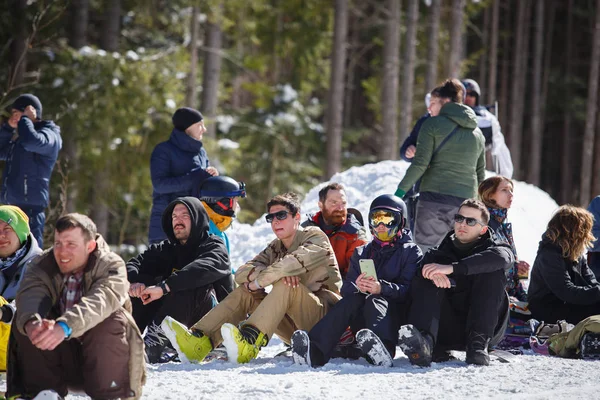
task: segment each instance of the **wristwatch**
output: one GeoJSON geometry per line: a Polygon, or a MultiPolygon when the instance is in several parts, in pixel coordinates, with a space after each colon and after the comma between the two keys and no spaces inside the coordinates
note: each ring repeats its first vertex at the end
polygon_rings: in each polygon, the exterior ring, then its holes
{"type": "Polygon", "coordinates": [[[166,283],[165,281],[161,281],[157,286],[159,286],[162,290],[163,296],[170,292],[167,289],[166,283]]]}

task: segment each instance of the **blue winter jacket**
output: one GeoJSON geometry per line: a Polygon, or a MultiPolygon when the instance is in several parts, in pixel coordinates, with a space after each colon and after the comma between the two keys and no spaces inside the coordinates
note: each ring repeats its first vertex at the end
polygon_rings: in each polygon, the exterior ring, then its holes
{"type": "Polygon", "coordinates": [[[359,259],[373,259],[377,276],[381,286],[381,295],[386,298],[400,303],[407,299],[411,282],[423,257],[421,250],[413,241],[408,230],[403,230],[402,236],[389,244],[382,245],[377,239],[356,249],[351,259],[349,269],[342,286],[342,297],[356,292],[357,288],[353,284],[361,273],[359,259]]]}
{"type": "Polygon", "coordinates": [[[34,122],[26,116],[22,116],[18,123],[16,130],[5,123],[0,129],[0,160],[6,161],[2,179],[2,187],[0,193],[0,203],[17,205],[23,208],[36,208],[41,211],[49,205],[49,181],[60,150],[62,146],[62,140],[59,127],[54,122],[47,120],[34,122]]]}
{"type": "Polygon", "coordinates": [[[151,212],[149,232],[149,243],[157,243],[167,238],[162,229],[161,222],[162,214],[169,203],[179,197],[183,197],[192,195],[194,187],[211,176],[205,169],[210,165],[207,154],[201,142],[192,138],[184,132],[174,129],[169,139],[157,145],[151,154],[150,167],[151,177],[153,188],[153,203],[151,212]]]}
{"type": "Polygon", "coordinates": [[[596,252],[600,252],[600,196],[596,196],[591,202],[588,208],[588,211],[593,214],[594,220],[592,231],[593,236],[597,239],[593,242],[593,247],[589,249],[589,251],[596,252]]]}
{"type": "Polygon", "coordinates": [[[400,149],[400,155],[402,159],[408,162],[412,162],[413,157],[408,158],[405,155],[407,148],[412,145],[416,146],[419,133],[422,125],[425,120],[430,117],[430,113],[426,113],[418,119],[409,135],[405,140],[400,149]]]}

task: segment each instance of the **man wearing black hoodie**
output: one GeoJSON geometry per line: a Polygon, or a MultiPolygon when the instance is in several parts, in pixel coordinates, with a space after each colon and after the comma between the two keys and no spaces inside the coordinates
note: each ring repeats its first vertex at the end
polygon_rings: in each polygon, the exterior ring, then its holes
{"type": "Polygon", "coordinates": [[[447,361],[451,356],[449,350],[466,350],[466,362],[470,364],[489,365],[488,347],[492,347],[502,339],[508,319],[508,298],[504,288],[506,281],[505,273],[514,262],[514,255],[509,245],[503,242],[494,242],[488,229],[489,212],[484,204],[474,199],[466,199],[454,217],[454,229],[448,233],[439,246],[424,254],[422,270],[417,272],[411,286],[412,304],[408,320],[412,324],[401,327],[399,334],[400,347],[412,363],[426,368],[433,361],[447,361]]]}
{"type": "Polygon", "coordinates": [[[144,339],[149,363],[168,361],[163,355],[166,346],[169,342],[159,326],[166,315],[171,315],[190,327],[216,305],[215,297],[220,301],[233,290],[233,281],[228,254],[224,243],[220,238],[209,234],[209,218],[200,200],[193,197],[181,197],[170,203],[165,210],[162,217],[162,227],[168,239],[152,245],[145,252],[127,262],[128,278],[131,283],[129,294],[132,298],[134,318],[140,330],[149,329],[144,339]]]}

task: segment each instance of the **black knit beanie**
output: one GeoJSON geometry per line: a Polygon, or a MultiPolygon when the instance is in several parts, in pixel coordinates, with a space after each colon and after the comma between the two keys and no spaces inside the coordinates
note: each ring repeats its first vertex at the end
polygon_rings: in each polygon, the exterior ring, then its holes
{"type": "Polygon", "coordinates": [[[40,119],[42,118],[42,105],[38,97],[32,94],[23,94],[16,99],[13,104],[11,108],[23,112],[27,106],[32,106],[36,110],[37,118],[40,119]]]}
{"type": "Polygon", "coordinates": [[[172,121],[175,128],[181,131],[185,131],[190,126],[203,120],[202,114],[198,111],[192,108],[187,107],[183,107],[176,110],[172,117],[172,121]]]}

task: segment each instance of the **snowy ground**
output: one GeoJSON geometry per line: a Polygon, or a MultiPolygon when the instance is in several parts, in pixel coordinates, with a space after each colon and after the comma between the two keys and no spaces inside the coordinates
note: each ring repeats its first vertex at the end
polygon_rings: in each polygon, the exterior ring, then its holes
{"type": "MultiPolygon", "coordinates": [[[[217,360],[200,365],[165,364],[148,366],[148,378],[143,397],[149,399],[267,399],[274,398],[297,399],[385,399],[398,398],[421,399],[451,399],[474,398],[497,399],[549,399],[566,398],[599,399],[600,363],[561,359],[532,355],[519,356],[516,361],[506,365],[495,361],[488,367],[467,366],[461,361],[434,365],[426,370],[411,365],[399,349],[392,368],[372,367],[364,361],[333,360],[325,367],[315,370],[294,365],[290,359],[273,357],[284,348],[282,342],[275,337],[255,361],[241,366],[217,360]]],[[[557,205],[546,193],[536,187],[516,181],[514,205],[509,213],[520,258],[533,264],[539,240],[549,219],[557,205]]],[[[357,208],[366,216],[369,205],[373,198],[384,193],[393,193],[408,164],[402,161],[389,161],[352,168],[331,178],[346,185],[350,206],[357,208]]],[[[253,225],[237,224],[230,235],[233,265],[239,266],[263,249],[273,237],[269,226],[262,217],[253,225]]],[[[302,206],[302,213],[317,212],[317,195],[320,185],[309,192],[302,206]]],[[[464,359],[464,353],[457,352],[458,359],[464,359]]]]}

